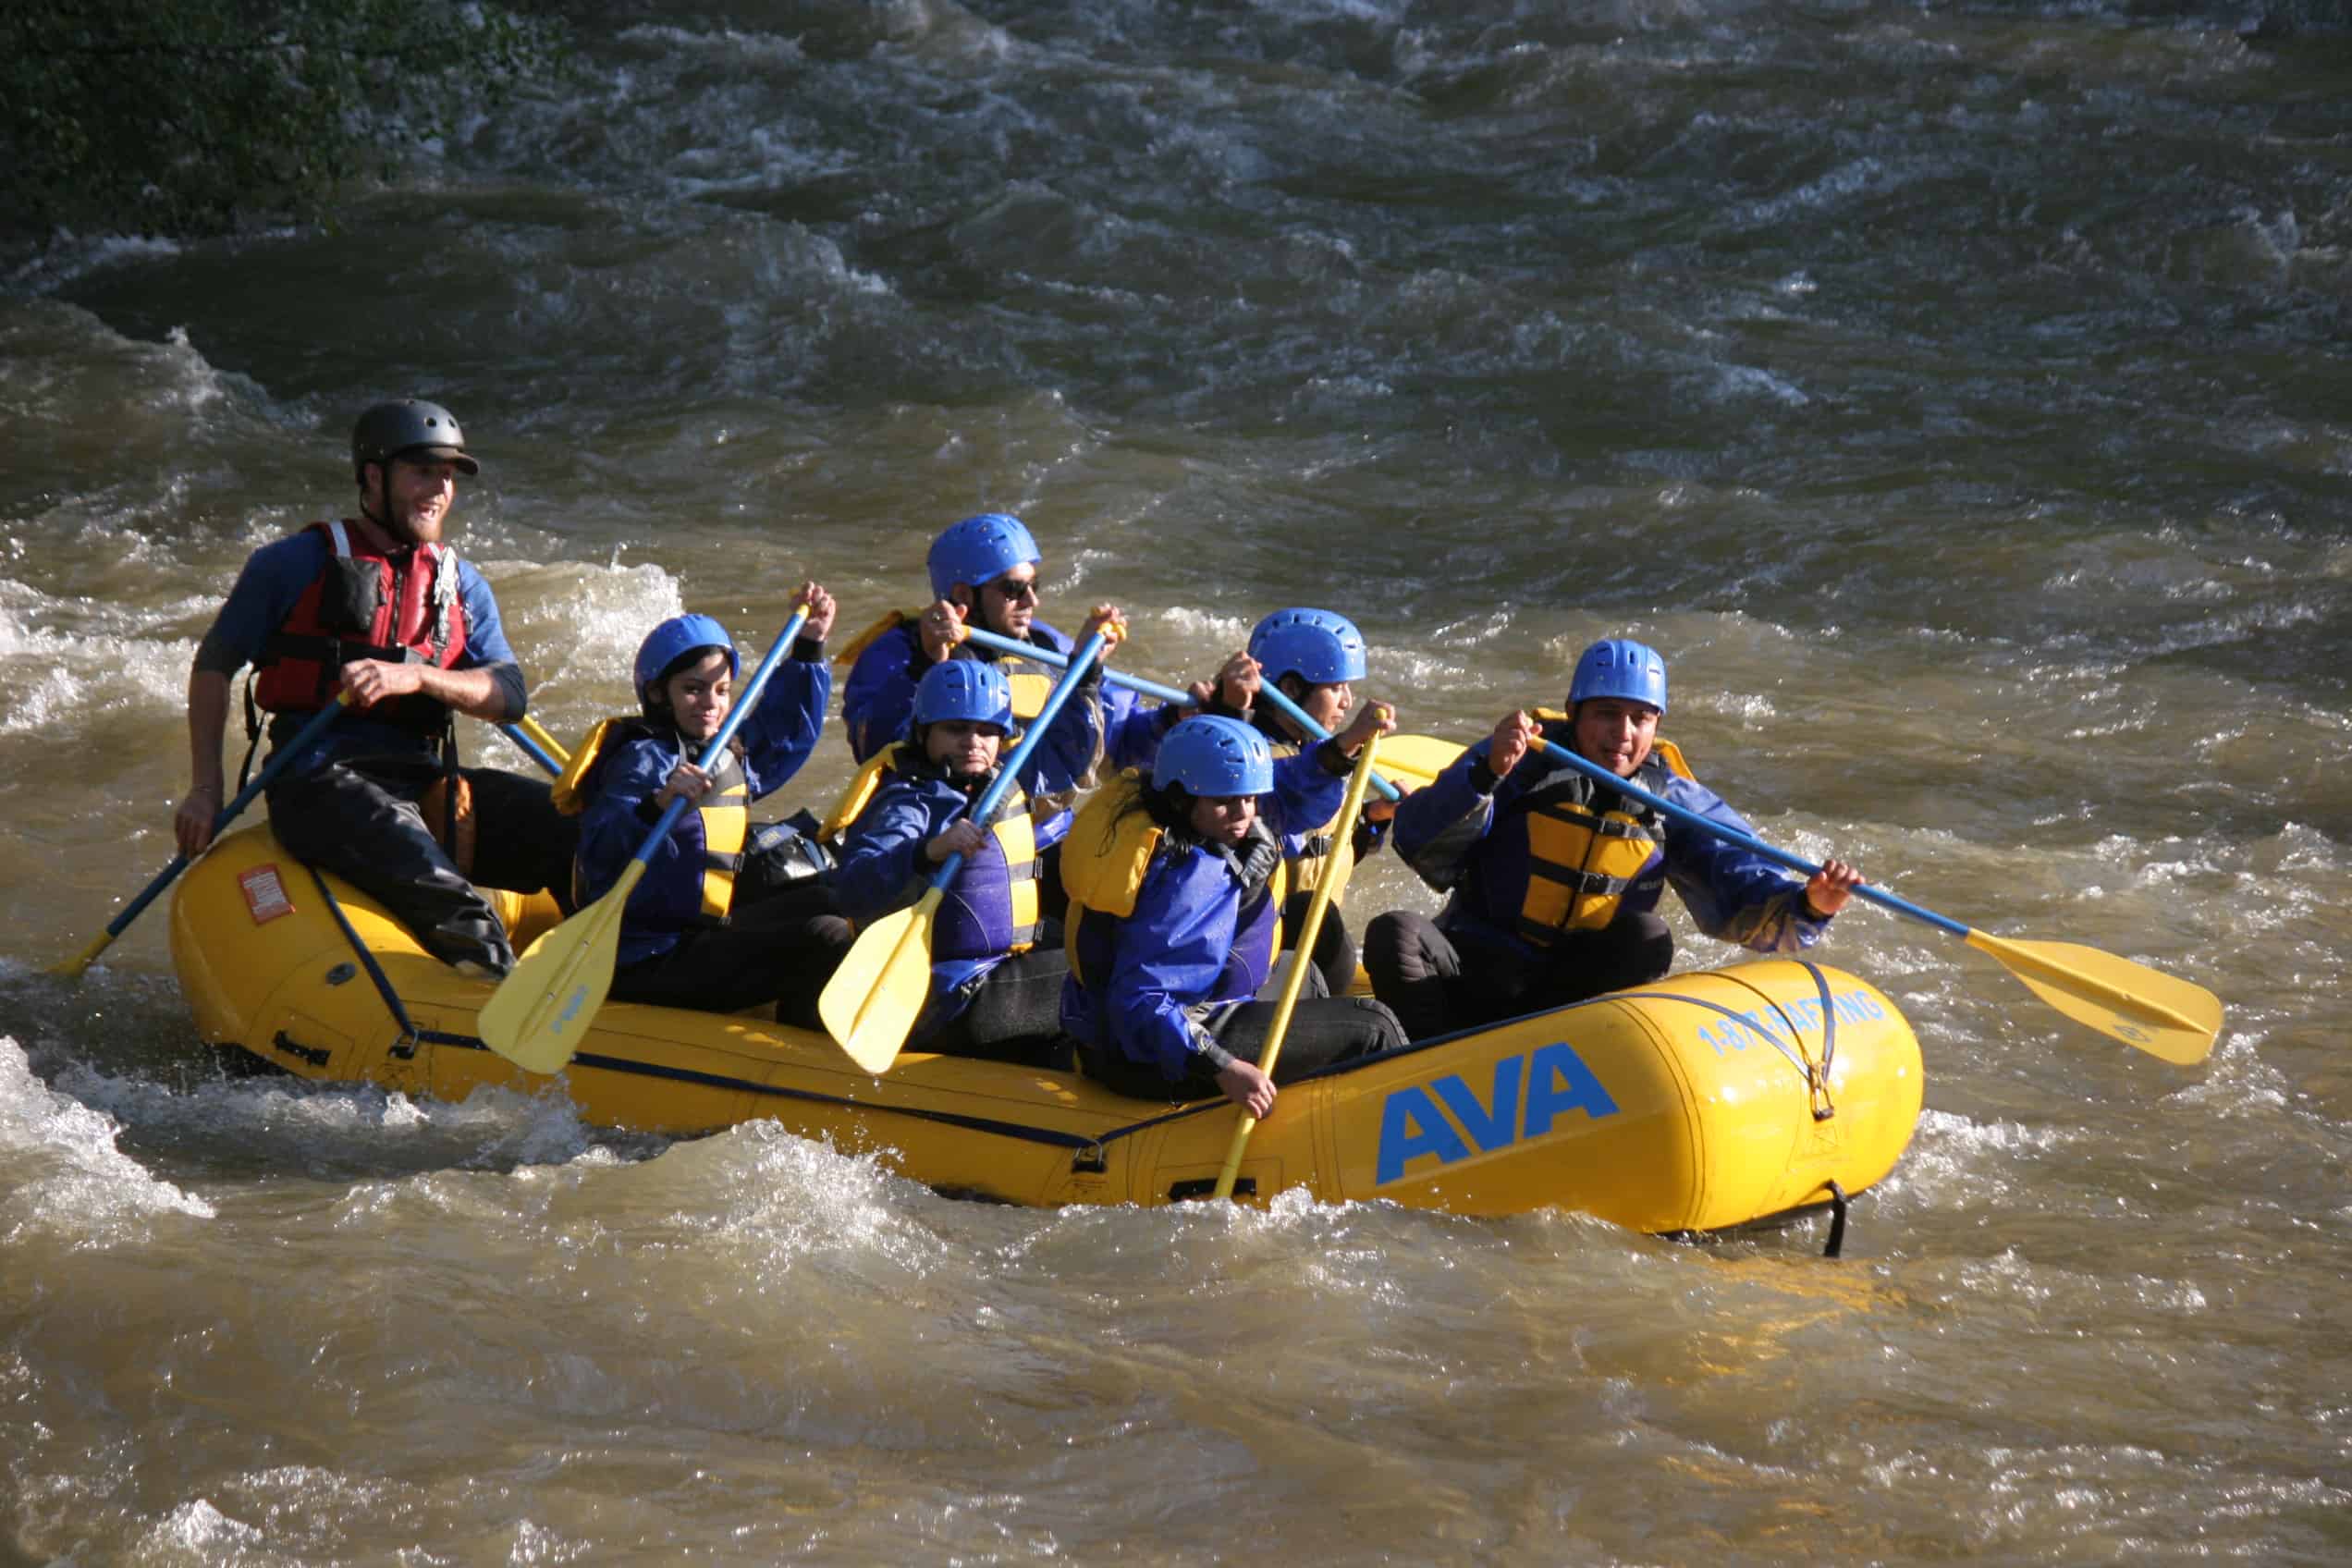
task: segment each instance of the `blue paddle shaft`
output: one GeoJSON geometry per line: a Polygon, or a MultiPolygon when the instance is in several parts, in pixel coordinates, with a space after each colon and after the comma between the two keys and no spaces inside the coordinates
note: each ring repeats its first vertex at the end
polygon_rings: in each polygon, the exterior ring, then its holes
{"type": "MultiPolygon", "coordinates": [[[[340,701],[321,709],[285,746],[275,748],[261,770],[251,782],[216,814],[211,830],[216,838],[281,772],[347,710],[340,701]]],[[[166,866],[104,929],[110,937],[116,937],[182,873],[190,863],[189,856],[178,853],[166,866]]]]}
{"type": "MultiPolygon", "coordinates": [[[[752,679],[695,764],[704,771],[717,762],[759,699],[774,669],[796,641],[810,613],[804,605],[769,648],[752,679]]],[[[675,795],[633,857],[635,861],[647,863],[690,804],[687,798],[675,795]]]]}
{"type": "MultiPolygon", "coordinates": [[[[1810,877],[1822,870],[1821,866],[1648,791],[1575,753],[1569,745],[1553,743],[1538,736],[1536,745],[1624,796],[1810,877]]],[[[1856,895],[1963,938],[1970,935],[1971,928],[1865,883],[1852,889],[1856,895]]]]}
{"type": "Polygon", "coordinates": [[[545,749],[517,724],[508,723],[497,726],[501,732],[532,760],[551,775],[559,777],[564,770],[545,749]]]}
{"type": "MultiPolygon", "coordinates": [[[[985,822],[1014,781],[1017,773],[1030,756],[1088,668],[1101,654],[1106,643],[1105,635],[1098,631],[1080,644],[1075,654],[1065,660],[1054,655],[1065,668],[1065,673],[1050,692],[996,777],[964,815],[973,821],[985,822]]],[[[930,883],[943,893],[965,858],[961,852],[949,855],[930,883]]]]}
{"type": "MultiPolygon", "coordinates": [[[[1071,658],[1043,644],[1022,641],[967,625],[962,631],[963,639],[994,651],[1024,656],[1059,668],[1067,668],[1071,658]]],[[[1192,705],[1194,700],[1190,693],[1115,669],[1105,669],[1104,681],[1179,705],[1192,705]]]]}
{"type": "MultiPolygon", "coordinates": [[[[1033,658],[1048,665],[1066,668],[1068,659],[1049,648],[966,626],[965,638],[984,647],[1033,658]]],[[[1329,739],[1329,731],[1313,719],[1291,699],[1271,683],[1261,683],[1260,691],[1278,709],[1317,741],[1329,739]]],[[[1179,705],[1194,705],[1193,694],[1114,670],[1106,670],[1105,680],[1179,705]]],[[[1390,802],[1402,798],[1393,784],[1376,774],[1372,785],[1390,802]]]]}

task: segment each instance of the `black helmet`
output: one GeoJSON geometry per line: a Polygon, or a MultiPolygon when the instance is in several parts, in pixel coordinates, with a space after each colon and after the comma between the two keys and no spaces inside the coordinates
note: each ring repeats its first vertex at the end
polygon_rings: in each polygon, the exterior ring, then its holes
{"type": "Polygon", "coordinates": [[[479,462],[465,450],[463,435],[455,417],[440,405],[414,398],[375,404],[361,414],[355,426],[352,438],[355,474],[362,474],[365,464],[421,454],[452,463],[469,477],[479,472],[479,462]]]}

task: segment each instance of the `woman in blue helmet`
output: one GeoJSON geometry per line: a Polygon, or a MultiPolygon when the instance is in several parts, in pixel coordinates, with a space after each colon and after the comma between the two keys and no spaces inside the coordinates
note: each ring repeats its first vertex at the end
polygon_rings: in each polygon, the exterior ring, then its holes
{"type": "MultiPolygon", "coordinates": [[[[1345,617],[1322,609],[1295,606],[1269,613],[1254,628],[1247,649],[1257,680],[1268,681],[1327,731],[1337,731],[1354,707],[1353,684],[1366,676],[1365,642],[1354,624],[1345,617]]],[[[1354,861],[1378,851],[1394,805],[1375,796],[1367,798],[1363,814],[1348,843],[1334,842],[1329,820],[1308,837],[1305,850],[1291,864],[1291,891],[1282,911],[1283,946],[1293,947],[1316,886],[1327,876],[1346,876],[1354,861]]],[[[1358,949],[1336,902],[1327,909],[1313,957],[1330,994],[1342,994],[1355,982],[1358,949]]],[[[1270,703],[1253,703],[1245,717],[1265,736],[1277,757],[1293,754],[1310,742],[1309,734],[1270,703]]]]}
{"type": "Polygon", "coordinates": [[[1429,885],[1452,895],[1435,920],[1409,911],[1381,914],[1366,929],[1364,961],[1376,987],[1415,1039],[1571,1002],[1662,977],[1672,963],[1672,935],[1655,909],[1670,883],[1704,934],[1770,954],[1815,944],[1862,879],[1849,864],[1831,859],[1810,881],[1799,882],[1769,860],[1627,799],[1532,744],[1538,735],[1682,807],[1752,837],[1750,826],[1693,776],[1676,747],[1655,733],[1668,703],[1663,659],[1632,639],[1608,639],[1587,647],[1577,659],[1565,713],[1513,711],[1427,788],[1404,797],[1393,818],[1397,851],[1429,885]]]}
{"type": "MultiPolygon", "coordinates": [[[[1067,942],[1072,972],[1062,992],[1061,1017],[1088,1074],[1121,1094],[1167,1101],[1222,1096],[1261,1119],[1273,1109],[1276,1084],[1255,1065],[1277,1011],[1275,964],[1284,862],[1301,851],[1307,829],[1329,820],[1341,801],[1350,756],[1394,723],[1384,704],[1368,704],[1341,735],[1278,763],[1256,730],[1226,716],[1200,716],[1180,722],[1162,742],[1148,782],[1132,769],[1091,797],[1063,847],[1062,872],[1071,898],[1067,942]]],[[[1280,1082],[1403,1043],[1395,1017],[1373,999],[1319,996],[1311,974],[1276,1064],[1280,1082]]]]}
{"type": "Polygon", "coordinates": [[[922,677],[914,695],[912,737],[882,751],[851,788],[866,796],[839,845],[836,894],[841,912],[864,925],[914,902],[949,857],[964,857],[936,912],[931,930],[932,999],[908,1038],[912,1048],[1066,1069],[1070,1047],[1059,1030],[1059,1000],[1068,967],[1059,923],[1045,917],[1038,892],[1039,851],[1025,790],[1045,772],[1084,770],[1099,743],[1092,708],[1068,702],[986,822],[973,821],[967,811],[997,778],[1001,750],[1015,733],[1010,682],[993,664],[955,658],[934,666],[922,677]]]}
{"type": "Polygon", "coordinates": [[[603,720],[582,745],[557,788],[558,805],[583,813],[573,883],[582,906],[611,888],[673,798],[692,803],[651,857],[625,908],[610,995],[614,999],[729,1012],[774,1001],[779,1022],[819,1028],[815,999],[853,937],[823,881],[811,879],[753,897],[741,880],[750,839],[749,804],[781,786],[804,764],[818,741],[832,682],[823,649],[836,606],[824,587],[810,582],[794,597],[810,614],[789,658],[777,666],[757,709],[738,730],[721,762],[707,771],[694,763],[730,709],[741,662],[731,639],[719,622],[700,614],[670,618],[645,637],[633,666],[641,715],[603,720]]]}

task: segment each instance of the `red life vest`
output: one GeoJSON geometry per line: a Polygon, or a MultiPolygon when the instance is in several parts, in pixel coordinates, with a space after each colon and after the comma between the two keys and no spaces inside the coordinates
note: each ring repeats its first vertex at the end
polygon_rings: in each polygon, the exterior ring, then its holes
{"type": "MultiPolygon", "coordinates": [[[[456,552],[435,544],[386,553],[361,537],[355,525],[338,521],[310,524],[327,540],[332,554],[279,628],[264,641],[258,663],[252,700],[271,712],[313,712],[334,700],[341,686],[341,666],[361,659],[453,667],[465,651],[466,630],[456,552]]],[[[374,718],[436,729],[447,722],[447,708],[430,698],[411,694],[359,709],[374,718]]]]}

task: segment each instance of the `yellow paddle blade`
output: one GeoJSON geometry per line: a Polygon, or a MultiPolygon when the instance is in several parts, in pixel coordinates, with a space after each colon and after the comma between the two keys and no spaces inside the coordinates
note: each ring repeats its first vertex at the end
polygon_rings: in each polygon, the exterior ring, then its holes
{"type": "Polygon", "coordinates": [[[1467,749],[1461,743],[1416,734],[1395,734],[1381,738],[1378,770],[1401,790],[1426,787],[1467,749]]]}
{"type": "Polygon", "coordinates": [[[860,1068],[877,1076],[890,1069],[929,998],[932,984],[931,938],[934,915],[943,895],[934,885],[910,908],[891,913],[863,932],[820,996],[818,1012],[828,1033],[860,1068]]]}
{"type": "Polygon", "coordinates": [[[1994,957],[2047,1003],[2067,1016],[2162,1060],[2186,1066],[2200,1062],[2211,1052],[2223,1021],[2223,1006],[2213,993],[2185,980],[2090,947],[2072,943],[2004,939],[1971,929],[1966,943],[1994,957]]]}
{"type": "Polygon", "coordinates": [[[616,965],[618,946],[628,897],[646,867],[643,860],[631,860],[612,889],[597,901],[535,942],[478,1014],[476,1028],[484,1042],[498,1054],[534,1073],[552,1074],[566,1067],[606,996],[616,965]]]}
{"type": "Polygon", "coordinates": [[[97,958],[111,945],[115,938],[114,932],[103,932],[74,957],[53,966],[47,971],[49,974],[67,979],[79,979],[97,958]]]}

